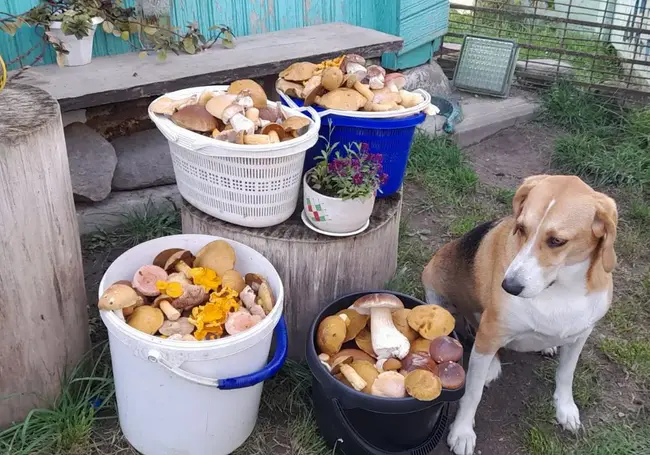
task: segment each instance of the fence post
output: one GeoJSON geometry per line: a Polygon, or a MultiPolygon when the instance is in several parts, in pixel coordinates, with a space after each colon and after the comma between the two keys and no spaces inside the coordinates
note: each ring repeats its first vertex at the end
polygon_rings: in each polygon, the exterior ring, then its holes
{"type": "Polygon", "coordinates": [[[0,326],[2,333],[0,344],[0,429],[24,418],[31,409],[50,405],[60,392],[61,379],[66,369],[78,362],[89,347],[88,321],[80,242],[71,185],[71,181],[60,109],[56,100],[43,90],[26,85],[9,84],[0,94],[0,204],[0,326]]]}

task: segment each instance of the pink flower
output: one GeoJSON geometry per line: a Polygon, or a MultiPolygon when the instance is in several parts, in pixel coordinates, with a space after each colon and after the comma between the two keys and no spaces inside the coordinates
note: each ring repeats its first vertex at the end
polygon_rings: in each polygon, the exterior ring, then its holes
{"type": "Polygon", "coordinates": [[[361,174],[355,174],[353,177],[353,183],[357,185],[359,185],[363,183],[363,178],[361,174]]]}

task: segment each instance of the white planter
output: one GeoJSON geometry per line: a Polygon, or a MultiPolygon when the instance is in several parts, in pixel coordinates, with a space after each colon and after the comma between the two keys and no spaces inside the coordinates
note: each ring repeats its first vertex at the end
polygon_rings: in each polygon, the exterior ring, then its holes
{"type": "Polygon", "coordinates": [[[97,17],[92,19],[93,24],[87,36],[81,39],[77,39],[74,35],[65,35],[61,29],[62,23],[57,21],[51,23],[50,32],[54,37],[62,42],[63,46],[70,53],[62,55],[64,66],[82,66],[90,63],[92,59],[92,55],[94,36],[97,25],[103,22],[102,18],[97,17]]]}
{"type": "Polygon", "coordinates": [[[374,194],[364,199],[353,199],[345,200],[338,198],[330,197],[319,193],[310,187],[307,182],[310,171],[303,176],[303,198],[304,212],[309,222],[314,226],[320,230],[335,234],[343,234],[357,231],[363,227],[368,221],[373,211],[375,200],[374,194]]]}

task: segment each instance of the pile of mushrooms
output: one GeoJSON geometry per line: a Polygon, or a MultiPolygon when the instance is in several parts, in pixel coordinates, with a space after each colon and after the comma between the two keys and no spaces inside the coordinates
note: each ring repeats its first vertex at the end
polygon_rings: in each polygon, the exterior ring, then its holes
{"type": "Polygon", "coordinates": [[[430,401],[439,397],[443,389],[454,390],[463,386],[465,379],[465,371],[459,363],[463,355],[463,348],[460,342],[449,336],[455,325],[454,317],[445,309],[437,305],[421,305],[411,309],[405,308],[401,300],[392,294],[377,293],[366,295],[355,301],[350,307],[323,319],[318,326],[317,343],[321,364],[342,383],[358,391],[376,396],[398,398],[410,396],[422,401],[430,401]]]}
{"type": "MultiPolygon", "coordinates": [[[[356,54],[347,54],[336,59],[324,61],[317,65],[309,62],[296,62],[279,73],[279,78],[276,84],[277,89],[291,97],[302,99],[305,106],[315,104],[328,109],[347,111],[364,111],[375,112],[398,111],[417,106],[425,101],[420,93],[403,90],[407,79],[400,73],[387,73],[383,67],[376,65],[366,66],[365,58],[356,54]]],[[[440,109],[430,103],[422,110],[429,115],[437,115],[440,109]]]]}
{"type": "Polygon", "coordinates": [[[254,145],[278,143],[291,140],[302,135],[309,129],[310,121],[304,116],[288,116],[279,102],[273,105],[268,105],[268,99],[262,87],[253,80],[245,79],[233,82],[225,92],[206,89],[200,94],[177,100],[166,97],[162,97],[153,102],[150,107],[153,113],[168,116],[178,126],[215,139],[232,143],[254,145]]]}
{"type": "Polygon", "coordinates": [[[145,333],[175,340],[191,341],[210,340],[240,333],[257,324],[270,313],[274,306],[275,299],[269,283],[260,275],[251,272],[243,276],[235,269],[236,255],[230,244],[222,239],[207,244],[194,256],[190,251],[178,248],[167,249],[159,253],[152,262],[139,268],[131,281],[125,280],[114,283],[108,287],[98,301],[98,308],[102,311],[121,311],[128,325],[145,333]]]}

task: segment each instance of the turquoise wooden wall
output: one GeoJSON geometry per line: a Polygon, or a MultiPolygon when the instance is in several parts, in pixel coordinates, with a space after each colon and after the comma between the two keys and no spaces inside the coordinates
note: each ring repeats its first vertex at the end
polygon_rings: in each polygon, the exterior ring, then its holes
{"type": "MultiPolygon", "coordinates": [[[[197,20],[202,30],[207,30],[211,25],[219,23],[230,25],[236,36],[250,35],[291,28],[334,22],[345,22],[401,36],[405,39],[405,48],[397,55],[385,55],[382,62],[387,67],[394,69],[403,69],[421,64],[429,59],[447,29],[449,6],[448,0],[171,0],[172,8],[171,14],[172,22],[179,27],[197,20]]],[[[34,29],[23,27],[13,39],[0,31],[0,53],[7,62],[28,51],[39,40],[34,29]]],[[[94,46],[94,56],[113,55],[131,51],[129,45],[114,36],[105,34],[100,27],[95,35],[94,46]]],[[[39,0],[0,0],[0,11],[18,15],[36,4],[39,0]]],[[[42,63],[51,63],[55,61],[53,52],[49,51],[42,63]]],[[[126,6],[133,6],[135,0],[125,0],[126,6]]]]}

